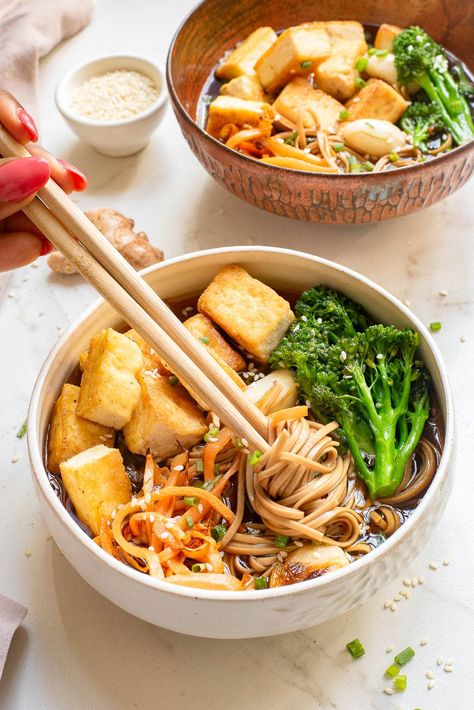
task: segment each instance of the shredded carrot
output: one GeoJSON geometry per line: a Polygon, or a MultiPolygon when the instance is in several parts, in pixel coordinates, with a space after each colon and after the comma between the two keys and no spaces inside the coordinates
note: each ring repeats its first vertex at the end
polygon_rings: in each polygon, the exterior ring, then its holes
{"type": "Polygon", "coordinates": [[[277,424],[283,421],[291,420],[296,419],[300,419],[308,416],[308,407],[305,405],[301,405],[281,410],[269,415],[270,424],[273,428],[277,424]]]}
{"type": "Polygon", "coordinates": [[[230,574],[220,574],[208,573],[204,574],[198,573],[193,573],[182,575],[174,575],[166,578],[166,582],[194,588],[228,591],[242,591],[242,584],[236,577],[230,574]]]}
{"type": "Polygon", "coordinates": [[[215,470],[215,466],[217,455],[224,448],[225,448],[232,438],[229,429],[221,429],[217,437],[217,441],[209,441],[204,448],[203,462],[204,470],[204,481],[212,481],[216,478],[215,470]]]}

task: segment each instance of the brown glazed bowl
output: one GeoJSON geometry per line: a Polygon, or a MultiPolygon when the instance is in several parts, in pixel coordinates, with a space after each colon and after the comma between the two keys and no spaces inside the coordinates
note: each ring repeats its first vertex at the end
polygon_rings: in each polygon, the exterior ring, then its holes
{"type": "Polygon", "coordinates": [[[333,175],[303,172],[265,164],[231,150],[205,132],[196,122],[201,92],[212,69],[227,50],[231,48],[259,26],[269,25],[277,30],[312,20],[351,19],[370,24],[392,23],[402,26],[418,24],[472,69],[474,65],[474,3],[463,0],[418,0],[403,2],[399,0],[360,0],[356,3],[350,0],[303,0],[203,0],[180,27],[170,47],[167,64],[167,78],[169,93],[181,129],[194,154],[213,178],[235,195],[260,208],[287,217],[321,223],[370,223],[406,214],[431,205],[449,195],[465,183],[472,174],[474,165],[474,141],[420,165],[377,174],[333,175]]]}

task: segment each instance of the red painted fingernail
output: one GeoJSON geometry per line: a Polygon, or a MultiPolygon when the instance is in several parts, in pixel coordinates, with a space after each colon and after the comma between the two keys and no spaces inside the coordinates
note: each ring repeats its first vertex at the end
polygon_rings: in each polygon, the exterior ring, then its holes
{"type": "Polygon", "coordinates": [[[45,185],[50,176],[50,166],[47,160],[43,158],[32,157],[13,160],[0,166],[0,201],[9,202],[13,202],[20,201],[32,195],[45,185]]]}
{"type": "Polygon", "coordinates": [[[54,245],[50,243],[48,239],[44,237],[40,237],[41,243],[41,249],[39,255],[40,257],[43,256],[47,255],[53,251],[55,250],[55,249],[54,245]]]}
{"type": "Polygon", "coordinates": [[[18,118],[23,127],[29,135],[31,141],[36,142],[38,139],[38,132],[37,128],[33,119],[25,109],[21,108],[18,111],[18,118]]]}
{"type": "Polygon", "coordinates": [[[88,183],[86,176],[77,168],[73,165],[66,161],[61,159],[57,159],[64,169],[68,171],[71,176],[73,180],[74,188],[77,191],[83,191],[87,187],[88,183]]]}

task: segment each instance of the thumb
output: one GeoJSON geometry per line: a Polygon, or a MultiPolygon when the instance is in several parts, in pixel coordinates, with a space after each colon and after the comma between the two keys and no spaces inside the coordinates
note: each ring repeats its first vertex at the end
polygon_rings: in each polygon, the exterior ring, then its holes
{"type": "Polygon", "coordinates": [[[0,219],[4,219],[18,210],[20,201],[22,203],[29,198],[34,196],[36,192],[44,186],[50,177],[50,165],[46,159],[38,157],[4,160],[0,161],[0,219]]]}

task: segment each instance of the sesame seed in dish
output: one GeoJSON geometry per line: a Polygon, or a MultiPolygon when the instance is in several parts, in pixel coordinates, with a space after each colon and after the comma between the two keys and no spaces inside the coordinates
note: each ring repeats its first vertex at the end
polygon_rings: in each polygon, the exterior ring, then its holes
{"type": "Polygon", "coordinates": [[[144,112],[159,98],[160,88],[147,76],[137,71],[121,70],[116,70],[92,77],[71,91],[69,98],[69,108],[76,113],[86,118],[104,122],[111,121],[126,120],[144,112]]]}

